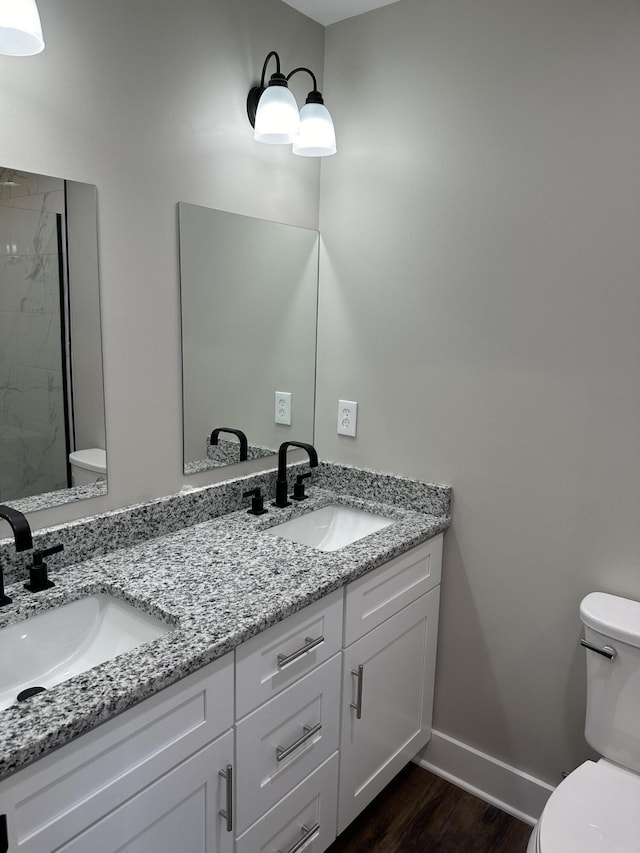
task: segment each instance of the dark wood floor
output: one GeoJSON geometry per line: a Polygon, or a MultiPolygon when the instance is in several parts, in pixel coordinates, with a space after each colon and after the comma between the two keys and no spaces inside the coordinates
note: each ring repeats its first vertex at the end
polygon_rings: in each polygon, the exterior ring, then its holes
{"type": "Polygon", "coordinates": [[[419,767],[411,762],[396,778],[339,837],[326,853],[525,853],[531,831],[531,827],[419,767]]]}

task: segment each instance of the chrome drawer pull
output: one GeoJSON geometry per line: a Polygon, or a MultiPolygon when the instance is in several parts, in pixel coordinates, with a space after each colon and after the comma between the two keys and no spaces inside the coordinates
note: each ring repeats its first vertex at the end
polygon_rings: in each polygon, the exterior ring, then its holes
{"type": "Polygon", "coordinates": [[[226,810],[220,808],[218,815],[226,820],[226,828],[227,832],[233,832],[233,775],[232,764],[227,764],[225,770],[219,770],[219,776],[226,780],[226,810]]]}
{"type": "Polygon", "coordinates": [[[595,652],[605,657],[610,660],[613,660],[617,655],[617,650],[607,645],[600,647],[593,644],[582,638],[579,643],[585,648],[595,652]]]}
{"type": "Polygon", "coordinates": [[[304,734],[289,746],[285,748],[278,746],[276,750],[276,757],[278,762],[282,761],[303,744],[321,730],[323,724],[319,723],[312,727],[305,725],[303,727],[304,734]]]}
{"type": "MultiPolygon", "coordinates": [[[[315,839],[320,830],[320,826],[317,822],[313,827],[309,828],[304,825],[302,827],[303,837],[291,847],[288,853],[297,853],[310,841],[315,839]]],[[[275,853],[282,853],[278,849],[275,853]]]]}
{"type": "Polygon", "coordinates": [[[362,714],[362,704],[363,682],[363,665],[359,665],[357,670],[352,670],[352,675],[356,676],[358,681],[357,686],[357,697],[355,703],[350,703],[350,707],[356,711],[356,718],[361,720],[362,714]]]}
{"type": "Polygon", "coordinates": [[[277,659],[278,668],[283,668],[296,660],[326,641],[323,635],[315,639],[309,637],[305,637],[305,646],[288,655],[278,654],[277,659]]]}

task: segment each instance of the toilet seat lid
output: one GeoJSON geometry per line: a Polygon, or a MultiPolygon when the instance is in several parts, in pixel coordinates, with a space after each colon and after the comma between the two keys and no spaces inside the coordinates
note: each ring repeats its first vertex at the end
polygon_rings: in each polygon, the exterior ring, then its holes
{"type": "Polygon", "coordinates": [[[544,853],[640,853],[640,776],[601,759],[598,763],[587,761],[570,774],[549,798],[539,822],[539,850],[544,853]]]}

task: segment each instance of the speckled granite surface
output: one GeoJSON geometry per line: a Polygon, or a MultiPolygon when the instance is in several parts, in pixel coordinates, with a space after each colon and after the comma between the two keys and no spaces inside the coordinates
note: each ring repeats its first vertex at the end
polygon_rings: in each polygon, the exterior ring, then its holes
{"type": "MultiPolygon", "coordinates": [[[[206,457],[184,463],[184,474],[189,475],[216,468],[237,464],[239,459],[239,442],[220,438],[217,445],[211,445],[208,436],[206,442],[206,457]]],[[[252,444],[248,444],[247,459],[254,460],[276,455],[277,450],[252,444]]]]}
{"type": "Polygon", "coordinates": [[[451,486],[427,483],[414,479],[341,464],[327,462],[320,465],[317,473],[313,477],[313,482],[320,486],[342,493],[357,495],[366,499],[411,508],[417,511],[435,515],[449,515],[451,510],[451,486]]]}
{"type": "Polygon", "coordinates": [[[107,480],[103,479],[93,483],[58,490],[28,497],[7,501],[5,503],[23,513],[28,513],[90,498],[97,497],[107,494],[108,490],[107,480]]]}
{"type": "Polygon", "coordinates": [[[58,570],[51,559],[50,572],[56,587],[33,596],[18,583],[6,588],[15,601],[0,610],[0,628],[47,608],[96,592],[108,592],[169,621],[175,628],[170,633],[0,713],[0,779],[226,653],[245,640],[301,608],[449,527],[450,489],[392,477],[385,485],[384,503],[379,500],[378,475],[327,463],[313,476],[320,482],[347,483],[359,496],[349,495],[346,489],[310,487],[310,500],[257,517],[237,510],[243,489],[252,488],[248,481],[264,478],[265,474],[235,480],[68,525],[66,529],[56,528],[52,540],[74,541],[65,553],[77,556],[74,564],[58,570]],[[338,551],[326,553],[264,533],[265,528],[336,501],[391,517],[395,523],[338,551]],[[102,535],[115,547],[87,560],[85,536],[96,545],[102,535]],[[178,521],[184,514],[196,520],[186,527],[178,521]],[[437,514],[425,511],[425,505],[438,510],[437,514]]]}
{"type": "MultiPolygon", "coordinates": [[[[34,548],[42,550],[60,542],[64,542],[65,550],[50,559],[50,569],[56,570],[124,548],[207,521],[249,505],[249,500],[242,497],[242,493],[259,486],[266,497],[275,495],[276,468],[234,478],[212,485],[185,490],[181,493],[40,530],[34,533],[34,548]]],[[[331,489],[337,493],[354,495],[369,500],[382,500],[387,503],[438,516],[450,514],[451,487],[321,461],[318,468],[312,470],[311,484],[331,489]]],[[[3,569],[6,584],[27,579],[32,552],[16,553],[11,539],[0,540],[0,564],[3,569]]],[[[288,477],[291,488],[297,474],[308,469],[306,462],[293,462],[288,465],[288,477]]],[[[0,521],[7,533],[9,527],[0,521]]]]}
{"type": "MultiPolygon", "coordinates": [[[[60,542],[64,542],[65,550],[51,558],[50,569],[58,569],[140,543],[215,518],[249,504],[242,496],[244,491],[260,486],[266,495],[275,493],[276,471],[270,470],[265,472],[227,480],[215,485],[192,489],[145,503],[138,504],[34,532],[34,548],[43,549],[60,542]]],[[[0,540],[0,564],[4,568],[5,583],[27,578],[31,552],[16,553],[11,539],[0,540]]],[[[303,463],[294,464],[288,467],[292,472],[303,463]]]]}

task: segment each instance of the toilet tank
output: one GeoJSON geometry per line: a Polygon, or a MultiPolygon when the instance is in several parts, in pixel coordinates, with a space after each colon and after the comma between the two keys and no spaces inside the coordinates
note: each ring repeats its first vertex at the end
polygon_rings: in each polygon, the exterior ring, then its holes
{"type": "Polygon", "coordinates": [[[600,755],[629,769],[640,772],[640,602],[604,593],[591,593],[584,598],[580,607],[580,616],[585,628],[585,639],[597,647],[610,646],[617,652],[612,661],[587,648],[587,693],[585,735],[587,741],[600,755]]]}

